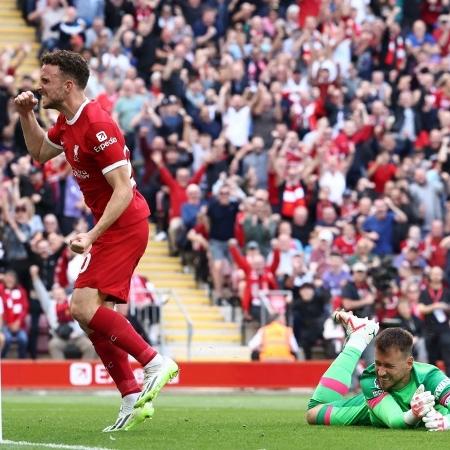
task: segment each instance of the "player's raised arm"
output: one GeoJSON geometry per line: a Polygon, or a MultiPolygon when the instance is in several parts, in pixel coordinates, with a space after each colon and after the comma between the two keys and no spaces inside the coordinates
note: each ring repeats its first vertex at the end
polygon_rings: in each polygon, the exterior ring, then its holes
{"type": "Polygon", "coordinates": [[[38,123],[33,109],[39,102],[31,91],[27,91],[19,94],[14,100],[19,116],[27,148],[32,157],[37,161],[42,163],[47,161],[58,155],[63,151],[63,147],[55,144],[53,145],[45,139],[45,133],[38,123]]]}

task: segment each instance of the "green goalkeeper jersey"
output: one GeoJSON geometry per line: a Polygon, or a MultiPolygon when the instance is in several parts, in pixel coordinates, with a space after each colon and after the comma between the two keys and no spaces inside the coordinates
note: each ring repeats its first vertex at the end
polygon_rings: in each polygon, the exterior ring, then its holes
{"type": "MultiPolygon", "coordinates": [[[[433,394],[436,402],[435,409],[445,415],[450,413],[450,379],[440,370],[436,366],[424,363],[414,362],[409,383],[400,390],[392,390],[387,392],[380,388],[376,375],[375,365],[373,364],[366,368],[360,377],[360,381],[363,394],[369,407],[369,413],[372,424],[376,426],[394,428],[408,428],[403,419],[403,413],[410,409],[410,402],[414,393],[420,384],[424,385],[425,389],[433,394]]],[[[424,425],[421,420],[416,426],[424,425]]]]}

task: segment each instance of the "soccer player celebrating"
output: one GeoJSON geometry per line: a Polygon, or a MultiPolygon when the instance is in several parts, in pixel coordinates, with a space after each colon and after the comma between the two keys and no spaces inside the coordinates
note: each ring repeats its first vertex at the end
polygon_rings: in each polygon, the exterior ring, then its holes
{"type": "Polygon", "coordinates": [[[47,133],[38,125],[33,109],[39,102],[29,90],[14,98],[29,153],[36,161],[43,163],[64,152],[86,201],[94,216],[96,224],[90,231],[76,235],[70,242],[70,247],[74,252],[86,255],[75,285],[70,306],[73,318],[78,321],[87,334],[122,396],[121,408],[116,422],[102,431],[109,432],[129,429],[153,415],[152,401],[167,382],[177,374],[178,368],[175,362],[159,354],[143,340],[123,316],[114,310],[114,304],[127,302],[131,276],[147,245],[149,228],[148,223],[149,209],[142,195],[137,191],[130,162],[130,153],[125,144],[124,138],[117,125],[98,103],[87,99],[84,92],[89,76],[88,64],[80,55],[69,51],[58,50],[43,56],[40,78],[40,88],[43,109],[57,109],[60,113],[55,124],[47,133]],[[128,360],[129,353],[144,367],[144,385],[141,393],[128,360]]]}
{"type": "Polygon", "coordinates": [[[345,311],[336,311],[333,318],[344,326],[348,339],[342,351],[322,377],[309,403],[306,417],[309,424],[339,425],[370,425],[395,429],[412,428],[423,425],[430,431],[442,431],[450,428],[450,379],[438,368],[429,364],[414,362],[412,355],[413,338],[410,333],[400,328],[389,328],[381,332],[375,339],[375,363],[366,368],[360,378],[362,393],[349,398],[342,398],[349,391],[352,375],[360,358],[361,354],[377,333],[379,326],[374,320],[360,319],[345,311]]]}

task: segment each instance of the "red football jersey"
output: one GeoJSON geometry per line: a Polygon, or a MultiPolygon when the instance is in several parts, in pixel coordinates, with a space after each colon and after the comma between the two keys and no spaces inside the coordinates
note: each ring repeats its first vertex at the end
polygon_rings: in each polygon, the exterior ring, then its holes
{"type": "Polygon", "coordinates": [[[71,120],[67,120],[64,115],[60,114],[55,125],[48,132],[46,136],[47,142],[56,148],[63,149],[67,160],[71,165],[73,174],[79,185],[86,203],[91,210],[96,221],[101,217],[113,192],[105,177],[108,172],[125,165],[129,167],[130,180],[134,193],[133,198],[129,205],[111,228],[117,228],[133,224],[149,216],[150,212],[146,201],[141,194],[137,191],[130,161],[130,153],[123,136],[117,125],[106,111],[95,101],[86,100],[71,120]]]}

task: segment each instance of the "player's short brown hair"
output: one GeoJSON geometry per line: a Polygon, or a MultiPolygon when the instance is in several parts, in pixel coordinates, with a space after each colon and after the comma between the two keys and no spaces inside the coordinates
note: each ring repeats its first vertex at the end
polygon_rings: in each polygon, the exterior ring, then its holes
{"type": "Polygon", "coordinates": [[[85,89],[90,75],[88,65],[85,59],[78,53],[65,50],[57,50],[44,54],[41,59],[41,65],[53,65],[59,67],[61,72],[72,79],[80,88],[85,89]]]}
{"type": "Polygon", "coordinates": [[[401,328],[397,327],[392,327],[384,330],[377,335],[375,342],[376,349],[383,353],[387,352],[392,348],[397,348],[404,354],[408,356],[412,354],[413,340],[413,335],[409,332],[401,328]]]}

